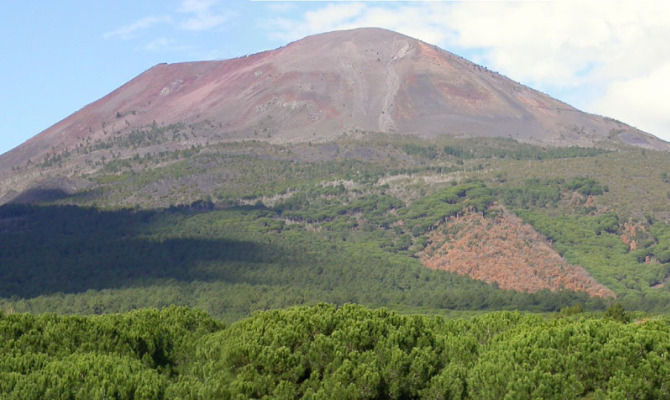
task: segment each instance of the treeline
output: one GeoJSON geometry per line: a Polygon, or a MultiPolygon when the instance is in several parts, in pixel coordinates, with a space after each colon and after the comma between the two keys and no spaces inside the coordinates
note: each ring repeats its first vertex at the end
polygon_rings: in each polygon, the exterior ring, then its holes
{"type": "MultiPolygon", "coordinates": [[[[235,201],[239,199],[274,195],[307,184],[343,178],[373,185],[381,176],[408,173],[435,173],[444,174],[462,170],[464,163],[477,170],[483,169],[483,165],[472,165],[476,160],[503,159],[530,159],[534,160],[593,157],[608,151],[600,149],[575,147],[559,148],[546,148],[498,138],[460,139],[449,138],[437,144],[415,138],[372,134],[358,140],[343,138],[335,142],[319,144],[272,145],[256,141],[204,145],[200,143],[181,150],[169,150],[144,152],[138,150],[159,144],[182,141],[182,137],[191,139],[188,128],[178,124],[132,132],[106,141],[75,148],[79,152],[105,150],[100,159],[86,161],[89,167],[97,168],[97,172],[83,177],[98,182],[91,196],[71,198],[67,201],[88,205],[99,204],[118,206],[167,207],[172,204],[186,204],[201,199],[214,199],[222,202],[235,201]]],[[[53,159],[51,163],[63,161],[53,159]]]]}
{"type": "Polygon", "coordinates": [[[466,320],[416,315],[403,315],[383,309],[373,310],[353,305],[321,305],[263,312],[226,327],[200,311],[171,307],[161,311],[145,310],[127,314],[90,317],[16,314],[0,316],[0,396],[4,399],[84,398],[89,399],[234,399],[238,398],[465,399],[666,398],[670,396],[670,365],[666,360],[670,351],[670,322],[666,318],[627,322],[629,318],[620,308],[601,315],[583,315],[575,308],[547,317],[511,312],[491,313],[466,320]]]}
{"type": "Polygon", "coordinates": [[[469,210],[477,212],[484,212],[487,208],[494,200],[493,192],[480,182],[476,181],[475,182],[467,183],[450,187],[418,199],[410,206],[401,210],[398,214],[402,217],[404,223],[412,234],[417,236],[425,233],[438,224],[445,221],[447,218],[469,210]]]}
{"type": "Polygon", "coordinates": [[[402,149],[409,155],[421,157],[430,160],[434,160],[448,156],[460,159],[488,159],[492,158],[522,160],[537,160],[584,157],[591,157],[608,152],[607,150],[574,146],[566,147],[543,147],[529,144],[521,143],[511,139],[493,138],[478,138],[472,139],[451,140],[452,142],[441,147],[433,144],[409,143],[402,145],[402,149]]]}
{"type": "Polygon", "coordinates": [[[594,179],[586,177],[576,177],[568,180],[562,178],[548,179],[540,179],[536,178],[526,179],[521,186],[504,186],[496,190],[497,194],[504,204],[509,207],[514,208],[527,209],[533,207],[544,208],[553,207],[557,207],[564,194],[575,192],[583,196],[598,196],[609,191],[608,185],[602,185],[594,179]]]}

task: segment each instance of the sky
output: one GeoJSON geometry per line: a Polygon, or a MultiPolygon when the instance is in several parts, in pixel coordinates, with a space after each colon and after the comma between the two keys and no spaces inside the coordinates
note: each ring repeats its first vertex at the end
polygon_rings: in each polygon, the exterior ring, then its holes
{"type": "Polygon", "coordinates": [[[341,1],[157,0],[74,1],[0,0],[0,89],[0,154],[9,150],[88,104],[98,99],[158,63],[233,58],[276,48],[311,34],[358,27],[383,27],[420,39],[462,56],[583,110],[617,119],[670,141],[670,0],[583,0],[341,1]]]}

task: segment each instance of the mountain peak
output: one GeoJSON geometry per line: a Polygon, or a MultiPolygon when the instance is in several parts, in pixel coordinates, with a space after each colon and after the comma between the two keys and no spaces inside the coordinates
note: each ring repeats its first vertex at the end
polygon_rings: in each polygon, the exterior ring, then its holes
{"type": "Polygon", "coordinates": [[[253,139],[281,143],[331,140],[349,132],[364,131],[406,134],[427,138],[445,135],[459,137],[504,137],[523,142],[552,146],[595,146],[605,142],[668,150],[670,145],[650,135],[613,120],[585,113],[437,47],[401,34],[380,28],[359,28],[313,35],[277,49],[228,60],[158,64],[106,96],[81,109],[0,158],[0,178],[10,176],[12,168],[23,167],[88,143],[116,140],[138,130],[174,124],[188,126],[193,144],[253,139]]]}
{"type": "Polygon", "coordinates": [[[383,28],[373,27],[362,27],[360,28],[346,29],[314,34],[293,42],[288,45],[307,43],[311,41],[320,41],[334,43],[347,41],[366,42],[383,42],[399,38],[409,40],[418,41],[418,40],[397,32],[383,28]]]}

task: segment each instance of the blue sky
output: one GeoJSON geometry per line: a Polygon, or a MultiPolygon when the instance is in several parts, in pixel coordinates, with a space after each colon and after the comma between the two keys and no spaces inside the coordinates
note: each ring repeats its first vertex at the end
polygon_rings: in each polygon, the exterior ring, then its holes
{"type": "Polygon", "coordinates": [[[463,56],[584,110],[616,118],[666,139],[670,139],[670,56],[670,2],[650,0],[461,1],[281,1],[214,0],[112,1],[6,1],[2,5],[0,39],[3,61],[0,65],[0,154],[9,150],[89,103],[98,99],[157,63],[231,58],[278,47],[313,33],[364,26],[384,27],[421,39],[463,56]]]}

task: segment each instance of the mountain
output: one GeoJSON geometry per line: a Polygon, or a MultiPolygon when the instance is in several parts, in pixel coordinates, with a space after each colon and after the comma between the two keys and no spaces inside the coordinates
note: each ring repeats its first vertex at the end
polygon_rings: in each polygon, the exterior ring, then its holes
{"type": "Polygon", "coordinates": [[[352,303],[422,311],[505,309],[554,311],[577,304],[587,310],[603,310],[615,300],[630,309],[665,312],[670,301],[670,161],[668,143],[613,120],[584,113],[440,49],[402,35],[379,29],[361,29],[316,35],[271,51],[232,60],[159,65],[0,157],[0,311],[102,313],[173,304],[197,307],[230,322],[258,310],[319,302],[352,303]]]}
{"type": "MultiPolygon", "coordinates": [[[[34,172],[13,180],[17,169],[56,158],[91,144],[109,142],[153,126],[163,127],[179,124],[189,136],[180,142],[182,146],[254,139],[277,144],[313,141],[320,142],[331,140],[348,133],[362,131],[404,134],[427,138],[442,136],[461,137],[504,137],[527,143],[551,146],[592,146],[619,143],[654,149],[670,150],[670,144],[614,120],[586,113],[441,49],[418,40],[383,29],[370,28],[327,33],[308,37],[278,49],[229,60],[157,65],[101,99],[87,106],[0,157],[0,200],[9,187],[21,190],[22,183],[33,180],[34,172]]],[[[176,146],[173,141],[162,146],[165,151],[176,146]]],[[[122,158],[133,154],[122,150],[118,156],[122,158]]]]}
{"type": "Polygon", "coordinates": [[[0,397],[10,399],[95,397],[102,387],[108,397],[167,399],[216,398],[622,398],[625,392],[640,398],[670,398],[670,321],[667,317],[670,301],[670,160],[667,143],[618,122],[582,112],[425,43],[384,30],[362,29],[313,36],[276,50],[233,60],[156,66],[0,158],[0,397]]]}

